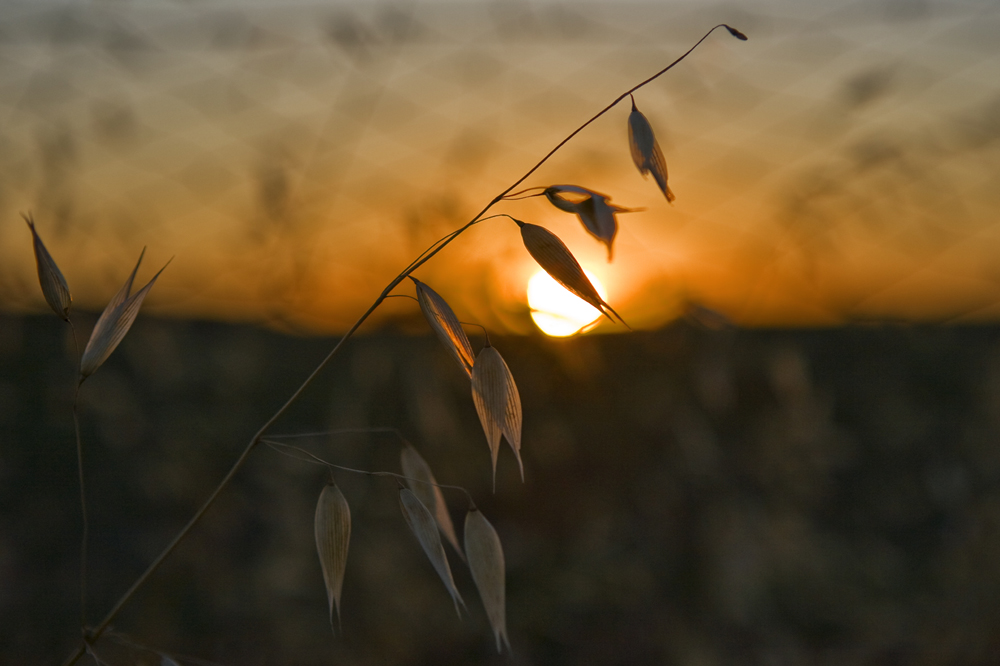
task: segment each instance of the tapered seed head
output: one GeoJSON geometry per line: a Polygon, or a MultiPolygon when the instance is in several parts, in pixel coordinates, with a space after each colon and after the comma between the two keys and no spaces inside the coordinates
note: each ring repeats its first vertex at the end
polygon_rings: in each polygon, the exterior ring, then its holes
{"type": "Polygon", "coordinates": [[[135,267],[123,286],[110,301],[96,323],[81,359],[81,377],[85,379],[96,371],[114,350],[125,336],[134,322],[143,301],[159,276],[170,262],[162,268],[141,290],[130,296],[132,285],[145,251],[144,249],[135,267]]]}
{"type": "Polygon", "coordinates": [[[523,463],[520,454],[521,443],[522,411],[519,394],[511,372],[500,354],[494,347],[486,345],[476,359],[472,374],[472,396],[491,452],[494,489],[499,445],[501,434],[507,440],[513,451],[518,463],[522,481],[524,477],[523,463]]]}
{"type": "Polygon", "coordinates": [[[611,313],[624,324],[620,316],[602,299],[576,259],[565,244],[554,234],[543,227],[515,220],[520,227],[524,244],[529,253],[546,272],[561,285],[597,309],[614,322],[611,313]]]}
{"type": "Polygon", "coordinates": [[[47,250],[36,230],[33,218],[30,213],[22,216],[31,231],[38,278],[45,299],[47,303],[57,315],[65,321],[69,321],[69,312],[72,300],[68,285],[56,263],[47,250]]]}
{"type": "Polygon", "coordinates": [[[634,163],[644,177],[651,173],[668,202],[673,202],[675,198],[667,183],[668,176],[665,159],[648,120],[637,108],[633,97],[631,110],[628,121],[628,137],[631,155],[634,163]]]}
{"type": "Polygon", "coordinates": [[[588,233],[606,245],[608,252],[608,262],[613,259],[613,245],[618,229],[617,212],[631,212],[642,209],[631,209],[611,204],[609,196],[583,187],[571,185],[556,185],[546,188],[543,192],[548,200],[559,209],[576,214],[588,233]],[[566,198],[566,194],[574,195],[573,199],[566,198]]]}
{"type": "Polygon", "coordinates": [[[507,635],[505,603],[505,563],[501,542],[494,528],[478,509],[474,508],[467,513],[464,529],[464,540],[470,571],[481,599],[496,640],[498,652],[501,652],[501,639],[510,651],[510,643],[507,635]]]}
{"type": "Polygon", "coordinates": [[[455,605],[456,612],[461,616],[460,605],[465,608],[465,603],[455,585],[440,537],[436,521],[430,512],[409,488],[401,488],[399,496],[401,510],[407,524],[416,537],[422,548],[445,586],[455,605]]]}
{"type": "Polygon", "coordinates": [[[411,444],[406,444],[401,451],[401,467],[403,476],[407,477],[406,483],[409,488],[434,516],[440,530],[462,560],[465,559],[457,538],[452,520],[441,489],[436,484],[436,480],[428,463],[411,444]]]}
{"type": "Polygon", "coordinates": [[[737,29],[727,25],[723,25],[731,35],[742,41],[747,41],[748,37],[743,33],[737,29]]]}
{"type": "Polygon", "coordinates": [[[466,373],[471,376],[471,371],[474,360],[474,353],[470,343],[458,319],[446,301],[427,285],[410,276],[416,287],[419,305],[426,319],[438,337],[466,373]]]}
{"type": "Polygon", "coordinates": [[[340,621],[340,600],[348,552],[351,530],[351,513],[345,497],[335,484],[328,484],[321,493],[316,508],[314,523],[314,530],[317,549],[328,597],[331,628],[335,608],[339,625],[340,621]]]}
{"type": "Polygon", "coordinates": [[[618,208],[609,204],[605,197],[592,197],[582,205],[579,215],[582,223],[589,233],[606,245],[608,253],[608,263],[613,259],[613,245],[618,229],[618,224],[615,214],[618,208]]]}

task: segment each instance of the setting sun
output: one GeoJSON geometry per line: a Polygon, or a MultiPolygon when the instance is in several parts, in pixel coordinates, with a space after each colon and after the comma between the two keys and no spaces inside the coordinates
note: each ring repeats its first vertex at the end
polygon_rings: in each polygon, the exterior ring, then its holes
{"type": "MultiPolygon", "coordinates": [[[[530,278],[527,288],[527,297],[531,312],[532,319],[542,332],[552,337],[567,337],[586,330],[602,316],[598,310],[564,288],[543,271],[539,271],[530,278]]],[[[607,299],[606,290],[599,280],[589,271],[584,271],[602,298],[607,299]]]]}

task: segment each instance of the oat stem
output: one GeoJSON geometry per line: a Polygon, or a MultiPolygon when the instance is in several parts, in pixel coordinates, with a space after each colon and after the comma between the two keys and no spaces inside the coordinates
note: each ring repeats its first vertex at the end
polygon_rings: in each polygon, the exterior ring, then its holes
{"type": "Polygon", "coordinates": [[[78,382],[74,391],[72,411],[75,432],[79,489],[82,520],[82,530],[80,550],[80,620],[81,632],[86,632],[86,600],[87,578],[87,549],[89,534],[89,524],[86,499],[83,460],[83,450],[78,411],[78,401],[81,383],[78,382]]]}
{"type": "Polygon", "coordinates": [[[643,81],[628,89],[563,139],[523,175],[496,196],[466,224],[435,242],[394,278],[387,285],[371,305],[350,328],[289,398],[260,428],[248,443],[231,468],[196,513],[124,594],[95,629],[85,636],[84,643],[64,662],[64,666],[75,664],[85,653],[88,645],[93,644],[106,630],[124,606],[129,602],[136,592],[185,538],[192,528],[196,525],[243,466],[252,451],[261,440],[265,432],[285,414],[344,345],[399,284],[413,272],[432,258],[468,229],[479,222],[490,218],[484,217],[489,210],[533,174],[567,143],[583,130],[634,92],[658,78],[681,62],[718,28],[725,28],[736,36],[743,35],[726,24],[718,24],[710,30],[683,54],[668,65],[643,81]]]}
{"type": "Polygon", "coordinates": [[[300,447],[281,443],[271,439],[261,439],[263,443],[277,452],[297,460],[319,464],[333,469],[370,476],[395,478],[401,480],[411,481],[444,489],[458,490],[464,493],[469,501],[471,506],[475,506],[472,496],[464,487],[455,485],[434,483],[427,481],[406,476],[401,474],[385,471],[376,471],[362,470],[331,463],[300,447]],[[295,456],[281,449],[287,449],[301,454],[306,457],[295,456]]]}
{"type": "MultiPolygon", "coordinates": [[[[81,633],[86,636],[87,627],[86,622],[87,559],[87,555],[89,535],[89,523],[86,499],[82,439],[79,421],[79,413],[78,406],[80,389],[82,384],[82,378],[77,382],[74,392],[72,408],[76,446],[82,525],[80,552],[80,625],[81,633]]],[[[78,361],[78,368],[80,361],[79,344],[77,339],[76,330],[70,318],[66,317],[71,329],[75,354],[78,361]]]]}
{"type": "Polygon", "coordinates": [[[268,437],[273,440],[286,439],[316,438],[344,434],[390,434],[395,435],[404,445],[409,443],[398,429],[390,426],[377,426],[373,427],[364,427],[344,428],[321,431],[301,433],[279,434],[272,434],[268,437]]]}

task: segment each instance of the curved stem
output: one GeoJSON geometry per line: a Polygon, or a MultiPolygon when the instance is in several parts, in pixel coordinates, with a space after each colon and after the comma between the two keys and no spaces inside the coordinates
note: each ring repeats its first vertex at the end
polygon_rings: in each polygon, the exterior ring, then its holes
{"type": "Polygon", "coordinates": [[[544,186],[534,186],[509,194],[504,198],[509,201],[514,200],[521,200],[544,195],[544,191],[548,188],[544,186]],[[533,194],[526,194],[533,190],[541,190],[537,193],[533,194]]]}
{"type": "Polygon", "coordinates": [[[522,176],[487,203],[469,222],[435,242],[412,262],[387,285],[371,305],[350,328],[332,349],[274,415],[266,421],[251,439],[229,471],[197,512],[125,593],[101,622],[86,638],[84,643],[64,662],[64,666],[71,666],[85,653],[87,645],[97,640],[136,592],[176,548],[203,516],[245,463],[250,453],[261,440],[265,432],[284,415],[343,346],[398,285],[414,271],[432,258],[468,229],[482,220],[488,211],[532,175],[569,141],[596,120],[608,112],[623,99],[664,74],[682,61],[718,28],[723,27],[736,36],[732,28],[724,24],[719,24],[710,30],[682,55],[661,70],[627,90],[562,140],[522,176]]]}
{"type": "Polygon", "coordinates": [[[468,490],[461,486],[446,484],[441,484],[386,471],[372,471],[353,468],[331,463],[300,447],[281,443],[271,439],[262,439],[262,442],[277,452],[297,460],[323,465],[329,468],[369,476],[394,478],[400,480],[411,481],[444,489],[458,490],[464,493],[470,503],[474,505],[472,497],[468,490]],[[300,453],[305,457],[295,456],[280,449],[287,449],[300,453]]]}
{"type": "Polygon", "coordinates": [[[718,24],[712,28],[684,53],[668,65],[651,76],[624,92],[609,104],[580,126],[559,143],[526,173],[512,185],[501,193],[487,208],[491,207],[497,200],[501,199],[522,183],[536,171],[567,143],[584,129],[605,114],[626,97],[655,80],[680,63],[715,31],[720,28],[724,28],[738,38],[745,39],[742,34],[725,24],[718,24]]]}

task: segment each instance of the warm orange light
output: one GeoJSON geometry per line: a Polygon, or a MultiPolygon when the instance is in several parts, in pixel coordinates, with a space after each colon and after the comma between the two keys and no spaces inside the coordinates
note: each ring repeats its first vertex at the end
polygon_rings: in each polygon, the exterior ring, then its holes
{"type": "MultiPolygon", "coordinates": [[[[552,337],[564,337],[576,334],[586,329],[596,322],[602,315],[598,310],[564,288],[543,271],[539,271],[530,278],[527,288],[527,297],[531,312],[532,319],[542,332],[552,337]]],[[[590,271],[584,271],[603,299],[607,301],[607,293],[603,286],[590,271]]]]}

